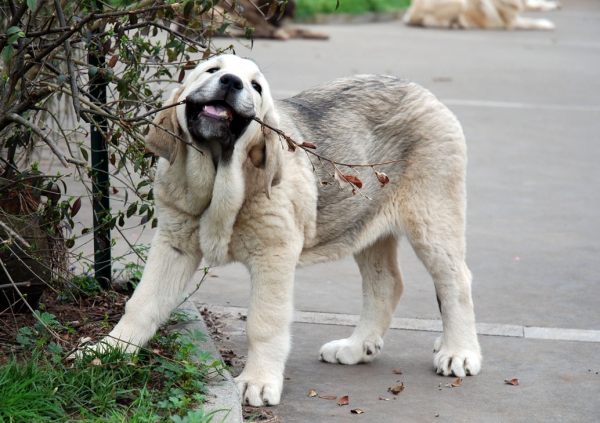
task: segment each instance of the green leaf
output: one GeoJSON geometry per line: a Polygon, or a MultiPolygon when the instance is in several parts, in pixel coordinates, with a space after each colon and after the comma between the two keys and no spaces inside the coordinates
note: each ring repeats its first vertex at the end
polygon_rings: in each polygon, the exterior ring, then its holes
{"type": "Polygon", "coordinates": [[[89,68],[88,73],[89,76],[92,77],[97,73],[98,69],[96,66],[93,66],[89,68]]]}
{"type": "Polygon", "coordinates": [[[6,35],[11,35],[20,32],[22,32],[21,28],[17,27],[18,26],[15,26],[11,27],[7,30],[6,35]]]}
{"type": "Polygon", "coordinates": [[[9,63],[14,51],[12,45],[7,45],[2,52],[2,58],[4,63],[7,64],[9,63]]]}
{"type": "Polygon", "coordinates": [[[37,0],[27,0],[27,5],[30,10],[33,11],[36,9],[37,5],[37,0]]]}
{"type": "Polygon", "coordinates": [[[136,203],[132,203],[128,208],[126,212],[126,214],[128,218],[130,217],[136,212],[137,208],[137,204],[136,203]]]}
{"type": "Polygon", "coordinates": [[[59,85],[63,83],[66,79],[67,78],[66,75],[62,74],[60,74],[57,79],[57,81],[59,85]]]}
{"type": "Polygon", "coordinates": [[[149,206],[148,204],[144,204],[140,207],[139,212],[140,216],[142,214],[148,210],[149,206]]]}
{"type": "Polygon", "coordinates": [[[187,19],[191,13],[193,9],[194,5],[194,0],[190,0],[185,4],[184,11],[184,17],[187,19]]]}
{"type": "Polygon", "coordinates": [[[171,41],[165,45],[165,48],[172,48],[177,47],[182,44],[181,43],[180,41],[175,39],[171,41]]]}
{"type": "Polygon", "coordinates": [[[85,161],[88,161],[88,157],[89,158],[87,150],[82,147],[80,147],[80,150],[85,161]]]}
{"type": "Polygon", "coordinates": [[[337,0],[337,1],[335,9],[336,10],[339,8],[340,4],[340,0],[337,0]]]}

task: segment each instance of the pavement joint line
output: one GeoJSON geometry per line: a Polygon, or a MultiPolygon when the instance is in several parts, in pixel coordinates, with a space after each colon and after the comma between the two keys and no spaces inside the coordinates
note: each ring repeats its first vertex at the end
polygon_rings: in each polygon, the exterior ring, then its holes
{"type": "MultiPolygon", "coordinates": [[[[591,330],[560,328],[540,327],[506,324],[484,323],[476,323],[478,335],[498,336],[529,339],[574,341],[600,343],[600,330],[591,330]]],[[[294,311],[293,323],[301,323],[346,326],[356,326],[359,320],[359,315],[335,313],[304,311],[294,311]]],[[[415,331],[442,332],[442,324],[441,320],[411,318],[394,318],[389,329],[411,330],[415,331]]],[[[197,303],[199,307],[205,307],[216,313],[226,313],[247,315],[247,308],[243,307],[197,303]]]]}
{"type": "MultiPolygon", "coordinates": [[[[600,113],[600,106],[563,105],[557,104],[526,103],[522,102],[491,101],[485,100],[452,99],[441,99],[441,102],[447,105],[452,106],[480,107],[514,109],[531,109],[542,110],[565,111],[585,112],[600,113]]],[[[273,94],[279,98],[284,98],[293,96],[299,93],[299,91],[291,90],[274,90],[273,94]]]]}

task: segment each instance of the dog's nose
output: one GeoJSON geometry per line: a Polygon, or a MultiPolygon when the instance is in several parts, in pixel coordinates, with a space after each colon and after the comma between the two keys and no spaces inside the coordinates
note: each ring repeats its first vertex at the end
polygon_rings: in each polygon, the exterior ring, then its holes
{"type": "Polygon", "coordinates": [[[243,85],[242,80],[238,77],[232,74],[226,74],[222,76],[221,75],[220,81],[222,85],[229,89],[229,88],[233,88],[236,90],[241,90],[243,89],[243,85]]]}

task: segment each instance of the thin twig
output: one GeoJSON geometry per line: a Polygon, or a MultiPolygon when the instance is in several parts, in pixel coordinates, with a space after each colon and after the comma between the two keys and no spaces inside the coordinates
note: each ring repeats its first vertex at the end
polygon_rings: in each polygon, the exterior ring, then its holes
{"type": "Polygon", "coordinates": [[[351,167],[370,167],[389,164],[408,161],[405,159],[400,159],[376,163],[362,163],[358,164],[346,163],[338,162],[323,156],[313,151],[312,147],[308,147],[303,143],[299,143],[287,135],[282,131],[268,124],[267,124],[257,117],[252,118],[263,126],[268,128],[274,131],[283,138],[288,144],[292,143],[295,147],[299,147],[311,154],[322,159],[339,166],[351,167]]]}
{"type": "Polygon", "coordinates": [[[147,117],[154,114],[164,110],[182,105],[186,103],[186,100],[183,100],[176,103],[171,104],[157,109],[155,109],[143,115],[131,118],[124,119],[120,119],[127,123],[142,120],[147,117]]]}
{"type": "Polygon", "coordinates": [[[5,266],[4,262],[0,258],[0,264],[14,289],[16,290],[19,295],[21,299],[26,305],[28,307],[32,314],[38,321],[53,337],[62,342],[65,342],[60,336],[47,326],[35,312],[29,303],[28,303],[16,284],[5,266]]]}
{"type": "Polygon", "coordinates": [[[33,131],[34,133],[42,138],[61,162],[66,168],[70,168],[69,162],[78,166],[84,166],[87,164],[85,161],[66,156],[59,148],[53,140],[49,137],[36,125],[32,123],[20,116],[13,113],[11,113],[6,116],[14,122],[22,125],[27,127],[33,131]]]}
{"type": "MultiPolygon", "coordinates": [[[[77,75],[72,58],[70,43],[68,40],[65,40],[64,45],[67,64],[70,76],[71,91],[75,93],[79,91],[77,85],[77,75]]],[[[63,11],[61,7],[60,0],[54,0],[55,7],[59,22],[61,26],[66,26],[66,22],[65,17],[63,11]]],[[[79,99],[77,95],[71,95],[77,121],[79,122],[81,113],[79,99]]]]}
{"type": "Polygon", "coordinates": [[[0,221],[0,225],[4,230],[18,241],[24,246],[29,249],[30,247],[31,249],[31,245],[26,241],[17,233],[11,228],[7,226],[4,222],[0,221]]]}

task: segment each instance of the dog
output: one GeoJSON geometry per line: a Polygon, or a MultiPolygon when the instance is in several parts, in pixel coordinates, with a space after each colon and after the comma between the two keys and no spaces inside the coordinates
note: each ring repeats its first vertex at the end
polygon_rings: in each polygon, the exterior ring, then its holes
{"type": "Polygon", "coordinates": [[[363,310],[352,336],[324,344],[319,353],[324,362],[352,365],[371,361],[379,354],[404,285],[398,262],[398,240],[405,235],[433,278],[443,324],[443,334],[435,341],[433,362],[436,373],[461,377],[480,373],[482,358],[476,332],[471,290],[471,275],[465,262],[465,190],[466,144],[458,119],[432,94],[417,84],[390,76],[361,75],[339,79],[275,103],[266,80],[254,62],[231,55],[221,55],[198,64],[166,103],[187,102],[160,112],[146,139],[147,148],[159,156],[154,184],[158,224],[141,281],[126,306],[124,316],[101,343],[116,345],[131,353],[146,343],[194,284],[191,280],[203,259],[209,267],[236,261],[245,264],[252,278],[247,323],[249,349],[246,367],[235,380],[243,403],[255,406],[279,404],[282,391],[284,368],[290,348],[290,327],[293,315],[292,297],[295,267],[336,260],[353,253],[363,278],[363,310]],[[300,147],[290,152],[277,132],[255,121],[279,129],[298,143],[315,143],[318,154],[337,162],[352,164],[374,164],[400,158],[404,161],[376,166],[390,180],[384,187],[368,165],[360,174],[362,196],[348,192],[359,188],[337,175],[331,162],[312,160],[300,147]]]}
{"type": "Polygon", "coordinates": [[[555,25],[547,19],[538,19],[523,17],[519,14],[524,10],[554,10],[560,8],[560,3],[548,0],[412,0],[411,5],[403,17],[404,22],[408,25],[437,28],[486,29],[515,29],[538,30],[555,30],[555,25]]]}

